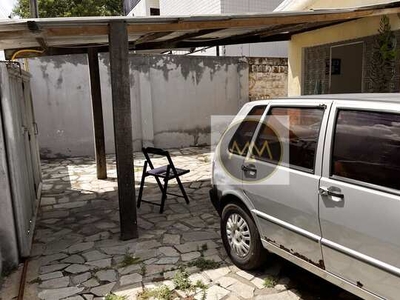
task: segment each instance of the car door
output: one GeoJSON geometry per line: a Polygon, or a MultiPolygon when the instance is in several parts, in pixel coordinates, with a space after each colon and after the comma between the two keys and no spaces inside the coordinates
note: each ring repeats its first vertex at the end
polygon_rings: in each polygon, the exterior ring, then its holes
{"type": "Polygon", "coordinates": [[[325,154],[323,162],[323,175],[320,182],[320,219],[322,234],[322,249],[326,270],[354,284],[363,289],[389,299],[398,299],[400,291],[400,137],[400,104],[361,102],[351,102],[337,101],[332,108],[325,144],[325,154]]]}
{"type": "Polygon", "coordinates": [[[264,114],[267,104],[260,104],[250,107],[244,107],[245,111],[241,111],[234,119],[225,131],[222,136],[215,151],[215,162],[213,176],[214,185],[215,184],[220,187],[224,187],[224,190],[241,190],[242,182],[242,172],[241,167],[249,149],[250,143],[255,132],[259,124],[260,119],[264,114]]]}
{"type": "Polygon", "coordinates": [[[253,139],[252,148],[249,152],[243,167],[243,190],[254,206],[252,212],[256,219],[263,239],[319,267],[323,267],[323,261],[319,242],[321,237],[318,219],[318,187],[321,174],[322,143],[324,139],[326,123],[331,101],[327,100],[277,100],[271,102],[266,115],[253,139]]]}

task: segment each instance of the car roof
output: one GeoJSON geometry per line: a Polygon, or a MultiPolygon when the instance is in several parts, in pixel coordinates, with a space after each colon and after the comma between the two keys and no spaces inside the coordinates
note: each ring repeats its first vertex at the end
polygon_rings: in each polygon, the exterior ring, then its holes
{"type": "Polygon", "coordinates": [[[260,104],[265,104],[272,100],[299,100],[297,101],[306,100],[327,100],[350,101],[370,101],[379,102],[396,103],[400,103],[400,93],[354,93],[350,94],[326,94],[312,95],[298,96],[283,98],[273,98],[262,100],[252,101],[249,103],[260,104]]]}

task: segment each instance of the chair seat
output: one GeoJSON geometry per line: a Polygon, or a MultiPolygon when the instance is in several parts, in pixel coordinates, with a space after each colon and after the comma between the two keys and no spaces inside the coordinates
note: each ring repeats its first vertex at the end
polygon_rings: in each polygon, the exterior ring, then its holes
{"type": "MultiPolygon", "coordinates": [[[[159,167],[152,169],[151,169],[146,172],[148,176],[149,175],[157,177],[171,179],[176,177],[171,168],[169,171],[169,176],[167,176],[167,167],[169,166],[161,166],[163,167],[159,167]]],[[[190,170],[185,169],[175,168],[177,173],[177,176],[180,176],[190,172],[190,170]]]]}
{"type": "Polygon", "coordinates": [[[142,201],[151,204],[160,206],[160,213],[163,213],[164,209],[165,201],[168,195],[166,194],[184,198],[186,203],[189,204],[189,199],[186,193],[183,185],[180,179],[180,176],[190,172],[190,170],[185,169],[175,168],[174,164],[170,156],[169,152],[159,148],[149,147],[145,148],[141,148],[146,159],[143,166],[142,175],[138,198],[137,207],[139,208],[142,201]],[[152,201],[142,199],[144,184],[145,186],[145,178],[148,176],[154,176],[159,188],[162,193],[161,204],[155,203],[152,201]],[[150,154],[155,155],[162,156],[167,159],[169,164],[161,167],[154,168],[154,166],[149,155],[150,154]],[[171,193],[167,191],[168,187],[168,181],[171,179],[175,179],[181,191],[182,195],[171,193]],[[162,184],[160,178],[163,178],[163,182],[162,184]]]}

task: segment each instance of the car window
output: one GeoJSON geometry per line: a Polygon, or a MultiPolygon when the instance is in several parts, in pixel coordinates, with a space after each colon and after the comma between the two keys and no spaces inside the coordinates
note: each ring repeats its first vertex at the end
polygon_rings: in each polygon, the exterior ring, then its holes
{"type": "Polygon", "coordinates": [[[261,106],[257,106],[253,107],[246,117],[241,123],[232,138],[229,144],[229,151],[232,153],[244,156],[246,156],[251,141],[254,133],[256,129],[261,117],[266,109],[265,105],[261,106]]]}
{"type": "Polygon", "coordinates": [[[400,114],[366,111],[344,110],[339,110],[337,118],[334,139],[333,156],[331,168],[331,175],[334,175],[399,190],[400,186],[399,173],[400,175],[400,114]]]}
{"type": "Polygon", "coordinates": [[[274,163],[280,163],[287,166],[308,171],[312,173],[314,169],[315,155],[319,132],[324,111],[322,107],[315,108],[295,107],[275,107],[270,109],[266,119],[263,123],[255,142],[255,146],[252,155],[254,158],[274,163]],[[279,137],[275,129],[279,125],[287,134],[287,138],[279,137]],[[281,157],[282,149],[289,149],[288,161],[281,157]],[[271,116],[276,117],[286,117],[286,122],[279,121],[279,118],[271,118],[271,116]],[[261,151],[265,145],[268,145],[267,151],[261,151]]]}

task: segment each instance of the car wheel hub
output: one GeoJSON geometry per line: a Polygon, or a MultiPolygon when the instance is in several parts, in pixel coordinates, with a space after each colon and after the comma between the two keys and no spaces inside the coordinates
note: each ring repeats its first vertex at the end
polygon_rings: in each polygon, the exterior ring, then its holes
{"type": "Polygon", "coordinates": [[[226,231],[229,244],[232,250],[240,257],[244,257],[249,254],[251,241],[250,236],[250,231],[247,223],[244,218],[243,218],[238,214],[232,214],[227,221],[226,231]]]}

